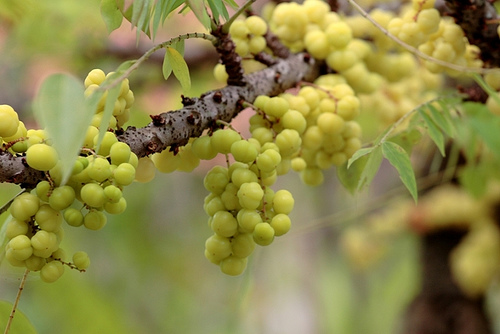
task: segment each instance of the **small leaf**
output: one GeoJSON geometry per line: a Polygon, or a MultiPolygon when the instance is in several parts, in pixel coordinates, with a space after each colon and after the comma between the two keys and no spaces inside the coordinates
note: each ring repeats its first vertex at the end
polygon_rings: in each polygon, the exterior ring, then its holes
{"type": "Polygon", "coordinates": [[[237,3],[233,0],[224,0],[224,3],[228,4],[231,8],[236,9],[239,7],[237,3]]]}
{"type": "Polygon", "coordinates": [[[430,115],[435,122],[449,137],[453,138],[455,134],[453,122],[451,120],[450,114],[447,107],[444,110],[440,111],[430,104],[426,106],[428,110],[430,114],[430,115]]]}
{"type": "Polygon", "coordinates": [[[355,161],[364,156],[371,153],[375,148],[376,147],[369,147],[371,148],[366,148],[360,149],[354,153],[350,159],[348,161],[347,168],[351,168],[350,167],[355,161]]]}
{"type": "MultiPolygon", "coordinates": [[[[25,314],[18,309],[17,308],[8,334],[36,334],[37,332],[36,330],[28,319],[25,314]]],[[[7,325],[13,305],[13,304],[7,301],[1,300],[0,303],[0,328],[4,329],[7,325]]]]}
{"type": "Polygon", "coordinates": [[[381,163],[383,159],[382,154],[382,150],[380,146],[376,146],[373,150],[367,157],[368,157],[365,164],[358,183],[357,190],[361,190],[366,187],[369,186],[377,173],[380,167],[381,163]]]}
{"type": "Polygon", "coordinates": [[[212,16],[216,22],[217,23],[219,23],[219,17],[222,16],[226,21],[229,17],[229,14],[225,5],[222,0],[207,0],[207,1],[212,12],[212,16]]]}
{"type": "Polygon", "coordinates": [[[179,41],[172,44],[171,47],[172,47],[178,51],[182,56],[184,56],[185,44],[185,40],[183,39],[179,41]]]}
{"type": "Polygon", "coordinates": [[[169,46],[166,51],[167,57],[173,72],[175,76],[179,81],[184,91],[190,90],[191,85],[189,71],[188,67],[182,55],[175,49],[169,46]]]}
{"type": "Polygon", "coordinates": [[[118,84],[109,90],[106,99],[105,105],[99,128],[99,133],[97,142],[95,150],[99,152],[100,145],[104,136],[108,129],[110,121],[113,116],[113,112],[115,103],[118,99],[121,87],[122,85],[118,84]]]}
{"type": "Polygon", "coordinates": [[[88,104],[84,96],[84,85],[77,79],[71,76],[64,74],[54,74],[44,81],[39,91],[34,103],[34,113],[35,117],[41,126],[47,130],[49,137],[52,141],[52,145],[56,150],[62,165],[62,183],[66,182],[73,168],[74,162],[79,154],[89,125],[90,125],[94,114],[94,110],[88,108],[88,104]]]}
{"type": "MultiPolygon", "coordinates": [[[[186,3],[193,12],[200,23],[202,23],[205,28],[210,29],[210,19],[208,15],[207,10],[205,6],[205,1],[201,0],[185,0],[186,3]]],[[[175,70],[174,73],[175,75],[175,70]]]]}
{"type": "Polygon", "coordinates": [[[123,16],[117,4],[116,0],[102,0],[100,6],[101,15],[105,23],[109,33],[120,27],[123,19],[123,16]]]}
{"type": "Polygon", "coordinates": [[[172,72],[172,64],[171,64],[168,51],[166,51],[165,54],[162,67],[162,72],[165,80],[168,80],[172,72]]]}
{"type": "Polygon", "coordinates": [[[348,168],[347,162],[340,166],[336,167],[337,175],[338,179],[342,184],[350,193],[354,195],[356,193],[360,179],[365,167],[368,158],[367,154],[355,160],[348,168]]]}
{"type": "Polygon", "coordinates": [[[445,156],[445,150],[444,137],[443,135],[435,123],[425,111],[419,110],[418,111],[418,112],[421,117],[424,121],[427,126],[428,132],[429,135],[439,149],[442,156],[445,156]]]}
{"type": "Polygon", "coordinates": [[[382,144],[382,152],[384,157],[396,168],[403,183],[409,191],[413,198],[416,203],[418,196],[415,174],[408,155],[406,151],[401,147],[393,142],[387,141],[382,144]]]}

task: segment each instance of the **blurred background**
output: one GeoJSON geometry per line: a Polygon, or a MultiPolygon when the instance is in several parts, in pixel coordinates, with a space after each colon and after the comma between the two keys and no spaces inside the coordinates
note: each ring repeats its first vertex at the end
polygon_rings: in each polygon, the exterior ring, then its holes
{"type": "MultiPolygon", "coordinates": [[[[365,210],[385,206],[387,190],[402,198],[407,194],[400,186],[399,179],[389,168],[382,168],[371,191],[352,196],[340,186],[333,171],[326,177],[325,184],[314,189],[304,186],[297,175],[292,174],[281,177],[273,189],[286,188],[294,194],[296,205],[291,215],[293,227],[290,233],[275,240],[270,246],[257,248],[245,273],[238,277],[228,277],[204,258],[204,242],[211,234],[203,208],[203,200],[207,193],[203,186],[204,173],[211,167],[214,162],[201,164],[193,174],[157,175],[154,181],[147,184],[134,184],[124,191],[129,206],[124,214],[109,217],[106,227],[98,232],[66,226],[63,246],[68,254],[80,250],[87,251],[92,263],[86,274],[68,269],[58,282],[51,284],[43,283],[36,274],[31,274],[20,301],[19,310],[25,313],[40,333],[109,333],[302,334],[307,333],[374,334],[395,332],[406,305],[416,293],[418,285],[418,241],[412,234],[400,233],[393,237],[383,259],[375,264],[369,257],[364,265],[354,265],[341,250],[340,236],[345,227],[363,223],[365,210]]],[[[92,68],[101,68],[107,73],[124,61],[137,58],[154,43],[145,38],[136,43],[136,33],[125,23],[109,36],[99,13],[99,0],[26,0],[20,1],[0,0],[0,104],[11,104],[28,127],[35,127],[30,104],[41,82],[51,73],[66,72],[83,79],[92,68]]],[[[148,115],[179,108],[181,87],[175,80],[164,82],[161,71],[163,52],[159,51],[130,77],[130,85],[136,97],[131,124],[140,126],[149,123],[148,115]]],[[[217,60],[207,41],[187,40],[186,53],[194,87],[184,95],[194,96],[219,86],[213,81],[212,70],[217,60]]],[[[191,16],[176,15],[159,33],[154,44],[184,33],[203,30],[191,16]]],[[[22,272],[3,263],[0,268],[0,299],[14,302],[22,272]]],[[[20,191],[17,185],[0,184],[0,206],[20,191]]],[[[248,113],[242,113],[234,122],[236,129],[244,131],[248,113]]],[[[0,225],[7,218],[5,214],[0,217],[0,225]]]]}

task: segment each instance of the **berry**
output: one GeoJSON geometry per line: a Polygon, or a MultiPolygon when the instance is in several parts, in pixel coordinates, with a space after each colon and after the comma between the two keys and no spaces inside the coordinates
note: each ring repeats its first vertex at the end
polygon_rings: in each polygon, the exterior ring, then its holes
{"type": "Polygon", "coordinates": [[[240,140],[241,140],[241,136],[235,131],[230,129],[222,129],[214,132],[211,138],[211,144],[213,149],[219,153],[226,154],[230,153],[232,144],[240,140]]]}
{"type": "Polygon", "coordinates": [[[219,235],[223,237],[230,237],[234,235],[237,231],[238,225],[237,221],[231,213],[227,211],[217,211],[212,218],[211,227],[214,232],[219,235]]]}
{"type": "Polygon", "coordinates": [[[40,275],[41,279],[45,282],[50,283],[54,282],[60,278],[64,272],[64,267],[62,263],[58,261],[52,261],[47,263],[42,267],[40,271],[40,275]]]}
{"type": "Polygon", "coordinates": [[[119,184],[119,185],[126,186],[130,184],[134,181],[135,177],[135,168],[129,163],[122,163],[114,169],[112,174],[115,182],[119,184]]]}
{"type": "Polygon", "coordinates": [[[61,226],[63,221],[63,217],[60,211],[53,209],[50,205],[44,204],[39,209],[35,215],[35,219],[40,228],[46,231],[51,232],[56,232],[61,226]]]}
{"type": "Polygon", "coordinates": [[[254,210],[258,208],[262,199],[264,195],[264,191],[263,191],[261,186],[256,182],[249,182],[241,185],[240,189],[239,189],[237,194],[240,203],[243,208],[251,210],[254,210]]]}
{"type": "Polygon", "coordinates": [[[220,262],[220,267],[222,272],[228,275],[233,276],[237,276],[242,274],[246,268],[247,262],[247,258],[240,258],[233,256],[229,256],[220,262]]]}
{"type": "Polygon", "coordinates": [[[82,251],[79,251],[73,254],[72,261],[74,265],[75,265],[78,270],[83,270],[87,269],[90,265],[90,261],[89,257],[87,253],[82,251]]]}
{"type": "Polygon", "coordinates": [[[272,228],[270,224],[264,222],[256,225],[254,230],[253,233],[253,238],[256,244],[263,246],[266,246],[272,243],[274,239],[275,233],[274,229],[272,228]]]}
{"type": "Polygon", "coordinates": [[[15,198],[11,205],[10,210],[11,215],[16,219],[22,221],[29,221],[30,217],[34,216],[39,209],[40,205],[40,201],[37,196],[30,193],[23,193],[15,198]]]}
{"type": "Polygon", "coordinates": [[[59,211],[63,210],[67,208],[72,204],[75,199],[75,191],[69,184],[64,186],[54,188],[49,198],[49,205],[55,210],[59,211]]]}
{"type": "Polygon", "coordinates": [[[289,191],[285,190],[279,190],[274,194],[273,203],[273,208],[276,213],[279,213],[288,214],[293,210],[294,204],[294,200],[291,193],[289,191]]]}
{"type": "Polygon", "coordinates": [[[83,223],[85,227],[91,230],[98,230],[104,227],[107,221],[107,219],[103,212],[94,210],[92,210],[87,213],[84,217],[83,223]]]}
{"type": "Polygon", "coordinates": [[[253,162],[256,158],[258,153],[257,149],[254,145],[249,142],[245,140],[238,140],[231,145],[230,153],[232,154],[235,160],[240,162],[247,163],[253,162]]]}
{"type": "Polygon", "coordinates": [[[26,160],[29,166],[37,170],[44,171],[48,171],[54,167],[55,167],[58,161],[58,154],[54,148],[45,144],[40,144],[31,145],[26,152],[26,160]]]}
{"type": "Polygon", "coordinates": [[[275,232],[275,236],[280,236],[286,234],[290,229],[291,225],[291,221],[288,215],[281,213],[279,213],[272,218],[270,224],[272,228],[273,228],[275,232]]]}
{"type": "Polygon", "coordinates": [[[0,105],[0,137],[6,137],[13,136],[17,132],[19,124],[19,120],[18,115],[13,108],[8,105],[0,105]]]}

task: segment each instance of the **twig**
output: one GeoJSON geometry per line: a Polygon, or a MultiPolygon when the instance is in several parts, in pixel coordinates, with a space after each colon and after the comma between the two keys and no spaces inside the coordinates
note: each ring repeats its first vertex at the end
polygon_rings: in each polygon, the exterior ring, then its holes
{"type": "Polygon", "coordinates": [[[30,271],[31,270],[26,269],[22,278],[21,281],[16,297],[16,299],[13,305],[7,324],[5,329],[4,334],[8,334],[19,302],[25,284],[27,280],[27,277],[30,271]]]}
{"type": "Polygon", "coordinates": [[[209,34],[203,33],[193,33],[189,33],[178,36],[169,40],[156,45],[147,51],[138,59],[120,76],[109,83],[101,86],[95,91],[102,90],[108,90],[114,87],[122,81],[130,76],[130,74],[140,66],[144,62],[155,52],[161,49],[178,42],[192,38],[196,38],[205,39],[214,43],[218,40],[216,37],[209,34]]]}

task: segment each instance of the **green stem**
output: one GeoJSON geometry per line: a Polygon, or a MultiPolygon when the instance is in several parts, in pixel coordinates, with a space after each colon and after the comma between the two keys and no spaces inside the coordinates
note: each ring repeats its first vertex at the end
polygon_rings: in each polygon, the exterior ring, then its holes
{"type": "Polygon", "coordinates": [[[154,46],[146,52],[129,67],[123,74],[109,83],[101,86],[96,90],[108,90],[114,87],[130,76],[131,73],[135,70],[151,56],[155,52],[163,48],[165,48],[175,43],[185,40],[193,38],[198,38],[207,40],[213,43],[217,42],[217,38],[209,34],[203,33],[186,33],[188,34],[181,35],[159,44],[154,46]]]}

